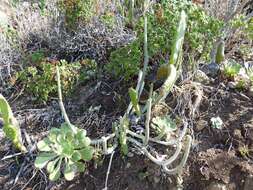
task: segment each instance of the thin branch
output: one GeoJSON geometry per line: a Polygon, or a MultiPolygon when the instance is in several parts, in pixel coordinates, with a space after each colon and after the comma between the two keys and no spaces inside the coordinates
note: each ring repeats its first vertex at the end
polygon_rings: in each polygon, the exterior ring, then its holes
{"type": "Polygon", "coordinates": [[[152,100],[153,88],[153,84],[151,84],[149,95],[149,98],[147,102],[147,110],[146,114],[145,127],[145,133],[144,146],[147,146],[149,141],[150,132],[150,128],[149,123],[150,125],[151,114],[152,100]]]}
{"type": "Polygon", "coordinates": [[[113,156],[115,152],[114,150],[111,155],[109,163],[108,168],[106,175],[106,177],[105,186],[103,190],[107,190],[108,189],[107,185],[108,183],[108,179],[110,172],[112,162],[113,156]]]}

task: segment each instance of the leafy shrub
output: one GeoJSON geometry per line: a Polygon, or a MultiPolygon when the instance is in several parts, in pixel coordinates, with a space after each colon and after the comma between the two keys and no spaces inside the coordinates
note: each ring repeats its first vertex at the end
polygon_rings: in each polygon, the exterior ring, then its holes
{"type": "Polygon", "coordinates": [[[237,17],[230,21],[230,24],[233,29],[241,29],[241,31],[245,34],[247,38],[253,40],[253,18],[249,19],[246,19],[247,16],[243,15],[238,15],[237,17]]]}
{"type": "Polygon", "coordinates": [[[74,88],[78,81],[85,81],[91,78],[95,74],[96,70],[96,65],[95,61],[89,60],[83,60],[79,62],[69,63],[64,60],[57,61],[54,63],[42,59],[40,53],[32,56],[34,60],[39,61],[34,66],[30,66],[26,68],[22,71],[17,74],[17,78],[21,83],[25,85],[25,90],[29,93],[33,94],[37,99],[39,101],[47,101],[51,97],[57,96],[57,85],[55,77],[56,75],[56,65],[60,66],[62,77],[62,87],[65,95],[68,95],[74,88]]]}
{"type": "Polygon", "coordinates": [[[94,14],[95,12],[94,5],[93,7],[94,2],[91,0],[84,0],[86,1],[80,0],[62,0],[59,2],[59,6],[61,10],[65,13],[65,20],[67,25],[72,28],[73,27],[78,25],[78,23],[86,22],[89,21],[94,14]]]}
{"type": "MultiPolygon", "coordinates": [[[[154,58],[158,62],[162,63],[164,58],[169,51],[172,45],[174,35],[176,31],[176,27],[181,10],[186,10],[186,14],[188,15],[188,30],[185,37],[185,48],[190,55],[195,59],[200,58],[206,60],[211,50],[214,39],[219,35],[219,31],[223,23],[216,19],[205,14],[204,10],[192,3],[185,0],[181,1],[177,0],[164,0],[154,6],[154,12],[147,13],[148,25],[148,43],[149,57],[154,58]]],[[[110,59],[110,63],[106,66],[106,70],[111,73],[116,77],[123,77],[127,80],[137,74],[143,55],[142,53],[143,29],[144,18],[140,18],[136,25],[135,29],[137,34],[137,39],[132,43],[124,47],[118,49],[111,53],[110,59]]]]}
{"type": "Polygon", "coordinates": [[[69,126],[64,122],[60,128],[52,128],[49,133],[48,137],[44,138],[42,141],[38,142],[37,146],[41,153],[37,157],[35,161],[35,166],[40,169],[41,169],[47,166],[47,172],[50,174],[49,177],[50,180],[55,181],[59,179],[61,174],[61,165],[65,165],[64,170],[64,176],[66,180],[72,180],[77,172],[82,172],[86,169],[83,161],[89,161],[92,159],[94,151],[90,144],[91,141],[89,137],[86,136],[86,130],[77,128],[77,133],[74,133],[69,126]]]}
{"type": "Polygon", "coordinates": [[[106,70],[110,73],[114,75],[112,76],[121,77],[121,76],[126,80],[128,80],[134,75],[138,72],[142,56],[142,49],[140,45],[139,41],[135,41],[129,45],[125,47],[120,48],[111,53],[110,58],[110,63],[106,65],[106,70]]]}

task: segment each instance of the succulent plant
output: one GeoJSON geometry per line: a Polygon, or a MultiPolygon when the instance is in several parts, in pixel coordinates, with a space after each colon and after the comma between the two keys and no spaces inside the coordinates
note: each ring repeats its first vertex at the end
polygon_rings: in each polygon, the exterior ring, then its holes
{"type": "Polygon", "coordinates": [[[4,118],[3,119],[3,130],[5,134],[12,142],[16,148],[23,152],[26,152],[26,148],[25,147],[22,143],[21,132],[18,123],[16,119],[13,115],[12,111],[6,99],[0,94],[0,117],[4,118]]]}
{"type": "Polygon", "coordinates": [[[211,127],[215,129],[221,129],[223,124],[223,122],[221,118],[219,117],[213,117],[210,119],[211,123],[211,127]]]}
{"type": "Polygon", "coordinates": [[[119,130],[119,139],[121,150],[121,152],[124,154],[122,155],[127,155],[128,153],[127,137],[127,133],[126,131],[129,127],[129,121],[125,116],[120,119],[119,130]]]}
{"type": "Polygon", "coordinates": [[[40,169],[41,169],[47,166],[47,171],[49,174],[49,179],[53,181],[58,180],[61,174],[61,164],[65,165],[63,173],[66,180],[72,180],[77,172],[82,172],[85,170],[85,166],[84,161],[90,161],[93,157],[94,149],[90,146],[90,142],[91,142],[90,138],[86,136],[86,130],[76,128],[78,133],[74,133],[68,125],[67,123],[63,123],[61,128],[52,128],[50,131],[48,136],[42,140],[38,142],[37,146],[41,153],[37,157],[35,161],[35,166],[40,169]]]}
{"type": "Polygon", "coordinates": [[[176,123],[168,116],[164,116],[166,117],[156,117],[152,119],[153,124],[152,127],[155,128],[155,129],[159,136],[157,137],[160,138],[164,137],[169,138],[171,134],[171,132],[176,130],[177,128],[176,123]]]}
{"type": "Polygon", "coordinates": [[[217,49],[215,61],[217,64],[221,64],[222,62],[223,60],[224,62],[225,57],[224,53],[225,49],[225,45],[224,41],[220,41],[222,42],[219,42],[217,49]]]}
{"type": "Polygon", "coordinates": [[[240,64],[232,60],[224,64],[223,72],[225,76],[229,78],[233,78],[237,76],[239,74],[240,70],[243,67],[240,64]]]}
{"type": "Polygon", "coordinates": [[[131,101],[132,104],[135,112],[139,117],[141,114],[141,112],[140,107],[138,101],[138,94],[136,90],[132,88],[129,89],[129,94],[131,101]]]}

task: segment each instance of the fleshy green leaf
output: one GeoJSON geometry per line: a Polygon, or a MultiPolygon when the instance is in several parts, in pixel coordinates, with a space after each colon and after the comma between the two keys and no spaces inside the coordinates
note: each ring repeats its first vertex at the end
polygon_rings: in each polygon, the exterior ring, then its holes
{"type": "Polygon", "coordinates": [[[79,150],[79,154],[80,153],[83,160],[86,161],[90,161],[92,159],[94,151],[93,150],[91,147],[86,147],[88,148],[85,148],[81,150],[79,150]]]}
{"type": "Polygon", "coordinates": [[[90,138],[86,137],[85,138],[81,139],[83,140],[79,139],[78,146],[79,147],[81,148],[89,146],[91,141],[90,138]]]}
{"type": "Polygon", "coordinates": [[[13,115],[13,114],[9,105],[7,101],[2,95],[1,93],[0,96],[0,112],[4,121],[4,123],[7,123],[5,124],[9,123],[9,119],[14,116],[13,115]]]}
{"type": "Polygon", "coordinates": [[[77,162],[74,164],[76,164],[78,172],[84,172],[86,168],[85,169],[85,164],[81,162],[77,162]]]}
{"type": "Polygon", "coordinates": [[[77,133],[75,137],[77,141],[77,147],[80,148],[89,146],[91,141],[90,142],[90,138],[86,137],[86,132],[87,134],[86,130],[82,129],[80,129],[77,133]]]}
{"type": "Polygon", "coordinates": [[[58,134],[60,134],[60,129],[56,128],[51,128],[49,132],[49,133],[48,137],[50,141],[55,142],[57,138],[58,134]]]}
{"type": "Polygon", "coordinates": [[[60,177],[60,168],[62,160],[63,159],[60,159],[57,165],[51,173],[50,172],[49,178],[51,181],[55,181],[59,179],[60,177]]]}
{"type": "Polygon", "coordinates": [[[51,151],[50,142],[48,138],[46,138],[42,140],[37,143],[37,146],[40,151],[45,151],[46,152],[51,151]]]}
{"type": "Polygon", "coordinates": [[[67,157],[71,157],[74,152],[74,148],[71,143],[70,143],[66,141],[64,143],[63,141],[61,145],[63,149],[62,154],[67,157]]]}
{"type": "Polygon", "coordinates": [[[21,132],[17,121],[13,115],[12,111],[6,99],[0,94],[0,115],[3,119],[4,124],[3,129],[4,132],[7,138],[11,139],[14,146],[23,152],[27,151],[25,146],[23,145],[22,141],[21,132]]]}
{"type": "Polygon", "coordinates": [[[180,21],[177,30],[174,43],[172,47],[172,51],[170,59],[170,64],[176,65],[176,68],[179,64],[180,65],[181,57],[182,53],[182,50],[184,39],[186,28],[186,21],[187,17],[185,12],[183,11],[182,10],[180,17],[180,21]]]}
{"type": "Polygon", "coordinates": [[[61,132],[64,134],[68,134],[66,133],[72,132],[72,131],[68,124],[67,123],[63,123],[61,126],[61,132]]]}
{"type": "Polygon", "coordinates": [[[81,140],[85,138],[87,133],[86,130],[83,129],[79,129],[76,135],[76,139],[77,138],[81,140]]]}
{"type": "Polygon", "coordinates": [[[74,151],[73,155],[72,155],[71,159],[76,162],[82,159],[82,157],[79,151],[74,151]]]}
{"type": "Polygon", "coordinates": [[[159,137],[163,137],[165,135],[169,135],[172,131],[176,130],[176,125],[174,121],[169,117],[157,117],[153,118],[152,122],[157,125],[152,125],[156,130],[159,135],[159,137]]]}
{"type": "Polygon", "coordinates": [[[60,158],[58,158],[52,161],[48,162],[47,167],[47,169],[48,173],[52,173],[56,167],[56,165],[60,158]]]}
{"type": "Polygon", "coordinates": [[[57,155],[55,153],[51,152],[42,152],[44,153],[40,153],[36,158],[35,163],[35,167],[41,169],[46,166],[46,165],[50,160],[54,159],[57,155]]]}
{"type": "Polygon", "coordinates": [[[222,61],[224,61],[225,57],[224,53],[225,49],[225,45],[224,41],[223,41],[219,42],[219,43],[217,48],[215,61],[217,64],[221,64],[222,61]]]}
{"type": "Polygon", "coordinates": [[[15,140],[17,136],[17,132],[16,128],[12,125],[10,124],[6,124],[5,126],[4,124],[3,130],[5,134],[10,140],[14,141],[15,140]]]}
{"type": "Polygon", "coordinates": [[[129,88],[129,97],[130,95],[131,102],[136,113],[136,114],[140,115],[141,114],[140,109],[138,102],[138,94],[135,89],[131,88],[129,88]]]}
{"type": "Polygon", "coordinates": [[[70,181],[73,180],[74,177],[77,169],[76,167],[72,162],[72,164],[68,161],[65,166],[64,172],[64,176],[66,180],[70,181]]]}

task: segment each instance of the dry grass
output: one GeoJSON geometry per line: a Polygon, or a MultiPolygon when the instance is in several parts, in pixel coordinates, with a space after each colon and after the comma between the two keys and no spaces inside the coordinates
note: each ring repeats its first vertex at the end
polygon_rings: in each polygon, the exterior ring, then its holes
{"type": "Polygon", "coordinates": [[[65,22],[64,12],[62,12],[57,4],[58,0],[46,1],[46,8],[42,14],[38,4],[27,2],[21,2],[14,8],[9,7],[9,24],[15,33],[14,37],[9,38],[7,33],[0,33],[0,83],[4,83],[5,79],[11,75],[14,65],[23,67],[20,62],[22,57],[26,54],[44,48],[48,50],[51,58],[67,59],[67,60],[72,61],[84,58],[91,58],[101,62],[106,59],[108,50],[116,48],[131,42],[134,38],[134,34],[128,30],[126,30],[123,23],[123,18],[118,13],[116,9],[116,5],[109,1],[96,1],[98,12],[88,23],[78,23],[75,30],[69,30],[66,25],[65,22]],[[99,14],[103,14],[106,10],[115,13],[115,24],[112,28],[108,26],[99,19],[99,14]]]}

